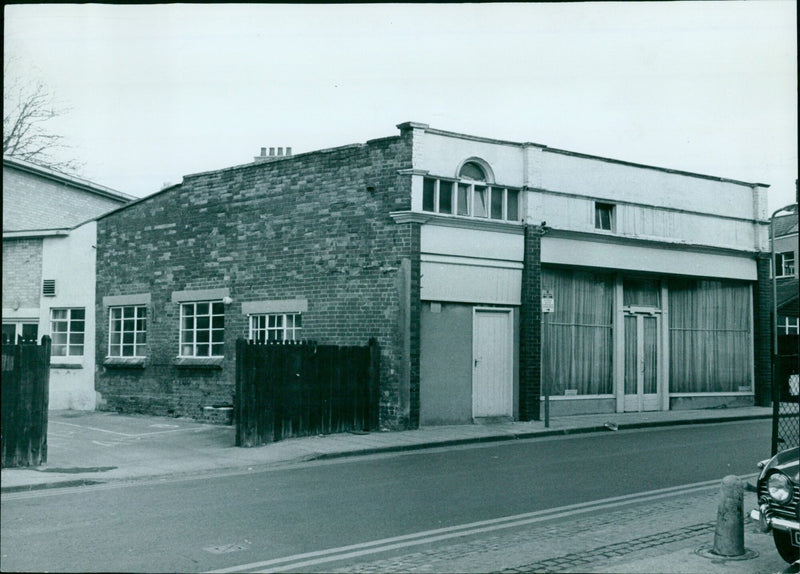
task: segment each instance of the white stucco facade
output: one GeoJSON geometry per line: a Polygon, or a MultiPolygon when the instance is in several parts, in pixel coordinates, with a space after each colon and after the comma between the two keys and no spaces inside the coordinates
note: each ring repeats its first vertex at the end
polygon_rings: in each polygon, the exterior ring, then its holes
{"type": "Polygon", "coordinates": [[[43,279],[55,279],[55,296],[42,297],[39,318],[39,335],[52,335],[51,318],[53,309],[83,309],[85,313],[82,354],[65,356],[51,355],[49,409],[54,410],[64,409],[81,410],[95,410],[96,396],[94,386],[95,344],[95,309],[96,221],[91,221],[71,230],[67,236],[45,238],[43,245],[42,270],[43,279]]]}
{"type": "MultiPolygon", "coordinates": [[[[526,259],[526,226],[541,230],[540,249],[533,264],[552,273],[586,272],[611,277],[612,314],[609,319],[609,383],[600,394],[567,389],[556,401],[569,406],[562,413],[609,412],[638,409],[668,409],[694,398],[703,406],[740,403],[743,398],[752,402],[755,388],[753,290],[758,280],[758,257],[769,251],[766,185],[637,164],[549,148],[540,144],[508,142],[430,129],[426,124],[407,123],[398,127],[411,132],[413,151],[411,213],[395,214],[395,220],[420,222],[420,298],[422,303],[421,422],[439,422],[438,413],[426,412],[425,397],[444,405],[447,393],[429,387],[443,386],[456,395],[463,392],[451,369],[433,365],[437,351],[425,345],[464,346],[454,327],[473,331],[472,364],[457,369],[462,375],[472,369],[474,398],[482,359],[477,338],[481,324],[467,321],[466,309],[508,308],[517,313],[526,305],[539,305],[522,296],[526,259]],[[670,362],[681,361],[670,346],[671,339],[694,328],[672,327],[669,315],[670,288],[683,289],[687,280],[701,290],[715,280],[726,289],[744,289],[744,318],[738,328],[744,342],[737,352],[747,354],[733,382],[717,385],[725,391],[699,392],[708,384],[697,379],[697,392],[685,392],[696,374],[670,375],[670,362]],[[503,195],[502,215],[476,211],[478,185],[493,197],[496,191],[518,194],[519,213],[512,218],[506,208],[509,195],[503,195]],[[629,282],[653,281],[658,302],[648,309],[626,303],[629,282]],[[653,369],[651,391],[642,391],[642,376],[632,374],[632,361],[646,351],[634,342],[646,336],[653,369]],[[466,162],[480,167],[484,177],[474,180],[460,171],[466,162]],[[460,196],[462,183],[472,187],[471,200],[460,196]],[[630,394],[629,385],[640,386],[638,403],[630,394]],[[608,223],[597,224],[600,209],[608,212],[608,223]],[[675,391],[668,386],[674,378],[682,390],[675,391]],[[720,402],[701,403],[709,397],[720,402]]],[[[449,355],[467,361],[455,349],[449,355]]],[[[520,385],[515,371],[514,389],[520,385]]],[[[596,327],[576,324],[574,328],[596,327]]]]}

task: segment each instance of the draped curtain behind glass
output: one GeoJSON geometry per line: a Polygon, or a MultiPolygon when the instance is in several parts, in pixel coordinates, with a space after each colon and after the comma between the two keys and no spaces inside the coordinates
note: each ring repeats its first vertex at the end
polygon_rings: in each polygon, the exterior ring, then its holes
{"type": "Polygon", "coordinates": [[[542,289],[554,292],[554,312],[547,315],[542,348],[543,376],[545,381],[549,381],[551,394],[555,396],[562,395],[569,389],[576,390],[578,395],[612,394],[612,329],[614,281],[613,275],[580,271],[547,269],[542,272],[542,289]]]}
{"type": "Polygon", "coordinates": [[[736,392],[742,387],[751,388],[750,285],[728,281],[672,280],[669,286],[670,356],[670,392],[736,392]]]}

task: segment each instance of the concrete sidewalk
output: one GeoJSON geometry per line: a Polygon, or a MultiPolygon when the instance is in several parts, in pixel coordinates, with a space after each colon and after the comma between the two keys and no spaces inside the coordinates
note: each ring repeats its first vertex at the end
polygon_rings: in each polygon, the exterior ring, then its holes
{"type": "Polygon", "coordinates": [[[747,407],[745,408],[571,416],[551,419],[549,429],[541,421],[430,427],[400,432],[349,433],[288,439],[257,448],[238,448],[234,446],[235,432],[233,427],[204,424],[185,419],[79,411],[51,411],[49,415],[47,464],[33,469],[2,469],[1,483],[3,494],[41,488],[74,486],[106,482],[223,471],[338,457],[404,451],[445,446],[593,432],[653,427],[770,418],[771,408],[747,407]]]}

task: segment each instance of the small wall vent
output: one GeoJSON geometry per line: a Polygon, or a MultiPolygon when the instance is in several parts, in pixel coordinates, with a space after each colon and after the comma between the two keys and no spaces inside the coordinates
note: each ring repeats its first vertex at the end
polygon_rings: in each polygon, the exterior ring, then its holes
{"type": "Polygon", "coordinates": [[[43,279],[43,285],[42,292],[43,296],[47,296],[51,297],[56,295],[56,283],[55,279],[43,279]]]}

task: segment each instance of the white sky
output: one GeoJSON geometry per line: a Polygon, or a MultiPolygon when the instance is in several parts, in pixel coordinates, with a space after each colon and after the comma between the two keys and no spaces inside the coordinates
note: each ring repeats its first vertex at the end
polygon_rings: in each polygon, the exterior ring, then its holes
{"type": "Polygon", "coordinates": [[[398,134],[396,123],[418,120],[439,129],[519,142],[530,141],[571,151],[771,185],[769,211],[793,202],[798,174],[796,1],[538,4],[182,5],[13,5],[5,7],[5,55],[18,61],[18,70],[44,81],[70,113],[53,122],[53,129],[67,138],[86,178],[139,197],[158,191],[165,182],[178,183],[185,174],[248,163],[264,147],[292,146],[294,154],[398,134]]]}

